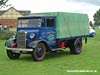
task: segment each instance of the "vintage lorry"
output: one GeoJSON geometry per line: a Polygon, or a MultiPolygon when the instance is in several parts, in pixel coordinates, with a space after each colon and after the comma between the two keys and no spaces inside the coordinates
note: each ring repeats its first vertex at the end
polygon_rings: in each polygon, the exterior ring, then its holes
{"type": "Polygon", "coordinates": [[[89,35],[89,30],[88,15],[86,14],[75,13],[59,12],[49,12],[45,13],[39,13],[33,14],[28,16],[20,17],[18,19],[17,31],[15,35],[14,35],[9,39],[7,40],[5,45],[6,45],[7,54],[10,59],[18,59],[20,55],[20,54],[25,53],[32,54],[32,56],[33,60],[38,61],[43,60],[45,56],[46,52],[58,50],[64,48],[69,48],[71,54],[80,54],[82,49],[82,38],[87,38],[89,35]]]}

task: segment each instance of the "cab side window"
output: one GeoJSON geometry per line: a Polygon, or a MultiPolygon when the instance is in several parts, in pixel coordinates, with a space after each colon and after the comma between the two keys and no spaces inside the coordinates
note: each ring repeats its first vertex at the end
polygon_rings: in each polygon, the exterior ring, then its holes
{"type": "Polygon", "coordinates": [[[42,19],[42,21],[41,26],[44,27],[45,27],[45,19],[42,19]]]}
{"type": "Polygon", "coordinates": [[[46,22],[47,20],[47,27],[54,27],[54,18],[47,18],[46,22]]]}

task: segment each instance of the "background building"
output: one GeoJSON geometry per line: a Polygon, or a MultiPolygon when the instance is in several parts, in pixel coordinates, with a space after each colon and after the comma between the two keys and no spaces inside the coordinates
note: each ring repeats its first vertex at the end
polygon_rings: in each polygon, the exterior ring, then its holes
{"type": "Polygon", "coordinates": [[[17,10],[13,7],[12,7],[7,10],[0,10],[0,25],[2,25],[2,27],[12,28],[12,27],[16,26],[17,22],[17,18],[23,16],[29,15],[31,12],[32,11],[25,11],[27,10],[23,11],[25,10],[20,11],[22,10],[17,10]]]}

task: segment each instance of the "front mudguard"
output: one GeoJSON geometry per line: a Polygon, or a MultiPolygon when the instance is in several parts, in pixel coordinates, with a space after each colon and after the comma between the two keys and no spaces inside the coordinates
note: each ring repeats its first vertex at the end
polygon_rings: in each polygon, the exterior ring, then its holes
{"type": "Polygon", "coordinates": [[[34,41],[29,44],[29,47],[34,48],[36,48],[37,44],[42,41],[40,40],[36,40],[38,41],[34,41]]]}
{"type": "Polygon", "coordinates": [[[10,37],[5,43],[5,46],[12,48],[14,44],[16,41],[16,33],[10,37]]]}
{"type": "Polygon", "coordinates": [[[9,39],[5,42],[5,46],[12,48],[14,43],[14,40],[16,39],[9,39]]]}
{"type": "Polygon", "coordinates": [[[36,40],[38,41],[34,41],[29,44],[29,47],[34,48],[32,49],[37,48],[35,47],[39,44],[37,43],[43,43],[45,45],[47,53],[50,49],[47,43],[45,42],[47,41],[41,40],[36,40]]]}

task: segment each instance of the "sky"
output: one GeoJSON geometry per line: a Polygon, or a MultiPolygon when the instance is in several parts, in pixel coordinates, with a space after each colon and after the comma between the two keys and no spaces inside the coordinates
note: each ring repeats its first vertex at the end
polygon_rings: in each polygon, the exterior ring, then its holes
{"type": "MultiPolygon", "coordinates": [[[[60,12],[61,11],[66,12],[79,13],[83,13],[88,14],[89,18],[89,19],[93,21],[93,16],[95,12],[96,14],[96,12],[100,7],[100,0],[9,0],[7,4],[12,4],[13,7],[18,10],[31,10],[32,13],[43,12],[54,12],[59,11],[60,12]]],[[[5,9],[9,9],[7,8],[2,8],[5,9]]]]}

